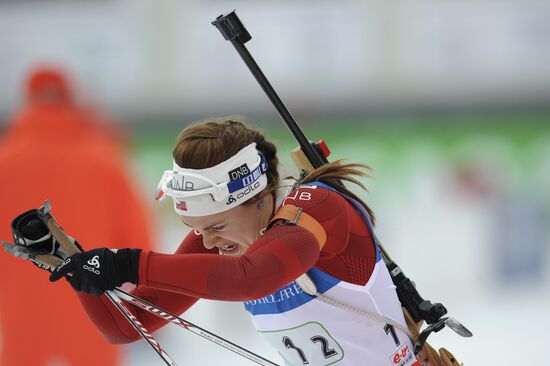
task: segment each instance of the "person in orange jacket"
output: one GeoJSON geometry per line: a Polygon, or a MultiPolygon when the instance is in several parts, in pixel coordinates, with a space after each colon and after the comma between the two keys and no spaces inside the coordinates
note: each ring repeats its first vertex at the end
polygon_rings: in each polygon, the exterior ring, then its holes
{"type": "MultiPolygon", "coordinates": [[[[124,142],[119,133],[94,111],[77,104],[70,85],[62,73],[54,69],[41,69],[33,73],[28,81],[26,101],[10,122],[0,141],[0,240],[11,241],[10,222],[17,214],[30,207],[40,207],[47,198],[51,202],[55,215],[85,243],[112,243],[116,247],[138,246],[150,250],[151,235],[145,209],[138,198],[123,163],[124,142]]],[[[47,274],[0,254],[0,267],[2,271],[0,278],[0,366],[26,365],[41,366],[60,366],[115,365],[121,362],[121,352],[104,340],[79,305],[79,300],[67,286],[50,287],[47,274]],[[32,353],[27,347],[32,344],[32,353]]]]}

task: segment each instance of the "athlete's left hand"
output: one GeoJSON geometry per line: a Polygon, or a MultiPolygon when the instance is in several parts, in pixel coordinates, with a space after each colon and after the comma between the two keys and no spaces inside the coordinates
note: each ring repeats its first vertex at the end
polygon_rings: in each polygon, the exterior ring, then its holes
{"type": "Polygon", "coordinates": [[[54,270],[50,277],[50,281],[54,282],[71,273],[67,279],[75,290],[84,292],[95,295],[99,295],[120,286],[127,281],[138,285],[138,266],[141,249],[120,249],[116,251],[108,248],[100,248],[75,254],[68,258],[54,270]]]}

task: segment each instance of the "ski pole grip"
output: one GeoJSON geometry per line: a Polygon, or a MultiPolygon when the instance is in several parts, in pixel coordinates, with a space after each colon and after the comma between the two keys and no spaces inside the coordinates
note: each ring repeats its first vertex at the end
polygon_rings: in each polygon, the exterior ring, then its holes
{"type": "Polygon", "coordinates": [[[59,243],[62,248],[70,255],[72,255],[80,252],[63,230],[58,225],[52,216],[46,223],[49,230],[59,243]]]}
{"type": "Polygon", "coordinates": [[[70,255],[72,255],[81,252],[78,248],[72,241],[69,237],[57,223],[54,218],[51,214],[51,206],[48,200],[46,200],[45,204],[37,210],[40,218],[46,225],[54,237],[63,249],[70,255]]]}
{"type": "Polygon", "coordinates": [[[56,257],[52,255],[37,255],[34,259],[39,262],[50,265],[50,266],[55,267],[59,266],[63,261],[63,259],[56,257]]]}

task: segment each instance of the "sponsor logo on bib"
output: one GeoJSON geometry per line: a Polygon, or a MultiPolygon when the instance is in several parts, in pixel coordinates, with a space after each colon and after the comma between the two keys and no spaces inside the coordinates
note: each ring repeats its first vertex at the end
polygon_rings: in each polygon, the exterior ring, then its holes
{"type": "Polygon", "coordinates": [[[409,365],[412,360],[413,362],[414,358],[413,354],[410,349],[409,345],[404,345],[398,349],[391,357],[390,355],[390,360],[392,361],[392,365],[397,366],[402,366],[409,365]]]}

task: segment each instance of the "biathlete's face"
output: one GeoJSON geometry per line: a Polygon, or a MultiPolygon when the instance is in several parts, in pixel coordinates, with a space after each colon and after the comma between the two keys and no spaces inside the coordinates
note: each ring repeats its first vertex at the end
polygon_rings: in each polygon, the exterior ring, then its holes
{"type": "Polygon", "coordinates": [[[261,201],[254,201],[249,204],[242,204],[234,208],[227,211],[211,215],[199,217],[194,217],[180,216],[182,222],[188,226],[194,229],[197,234],[201,234],[203,238],[203,244],[207,249],[218,248],[220,254],[238,256],[243,255],[253,242],[260,237],[260,232],[267,224],[271,216],[272,199],[271,195],[268,195],[261,200],[269,201],[267,205],[261,204],[257,204],[261,201]]]}

